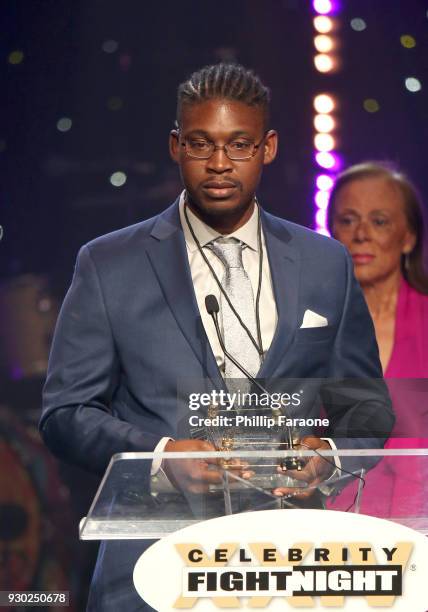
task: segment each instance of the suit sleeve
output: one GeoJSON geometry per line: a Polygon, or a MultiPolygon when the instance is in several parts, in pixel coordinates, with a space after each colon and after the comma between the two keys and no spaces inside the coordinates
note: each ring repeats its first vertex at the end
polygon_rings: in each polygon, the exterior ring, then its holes
{"type": "Polygon", "coordinates": [[[160,438],[119,419],[111,413],[110,406],[120,375],[120,364],[97,272],[88,247],[84,246],[79,253],[72,283],[64,301],[56,326],[49,362],[47,378],[43,394],[43,409],[40,425],[41,434],[46,444],[57,457],[101,474],[114,453],[130,451],[153,451],[160,438]]]}
{"type": "MultiPolygon", "coordinates": [[[[350,256],[346,253],[346,288],[342,314],[330,361],[330,378],[322,390],[322,402],[330,421],[330,427],[328,435],[332,437],[338,449],[365,449],[382,448],[392,429],[395,419],[388,391],[382,375],[373,323],[362,292],[353,272],[353,264],[350,256]]],[[[369,457],[362,459],[342,457],[342,463],[346,469],[354,469],[360,467],[370,468],[378,461],[369,457]]]]}

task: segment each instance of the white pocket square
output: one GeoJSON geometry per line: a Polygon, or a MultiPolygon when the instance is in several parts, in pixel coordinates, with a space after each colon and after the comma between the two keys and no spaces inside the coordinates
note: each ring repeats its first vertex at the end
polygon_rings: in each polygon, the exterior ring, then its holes
{"type": "Polygon", "coordinates": [[[304,314],[303,321],[300,328],[310,328],[323,327],[328,326],[328,322],[327,318],[311,310],[307,309],[304,314]]]}

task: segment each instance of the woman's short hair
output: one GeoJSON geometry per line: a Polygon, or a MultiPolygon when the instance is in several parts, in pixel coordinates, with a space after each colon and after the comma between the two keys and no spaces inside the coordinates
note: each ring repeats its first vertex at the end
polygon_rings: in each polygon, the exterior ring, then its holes
{"type": "Polygon", "coordinates": [[[401,267],[403,276],[412,287],[421,293],[428,294],[428,277],[424,268],[424,245],[425,231],[423,209],[418,191],[406,175],[400,171],[391,162],[367,161],[349,167],[338,176],[331,192],[327,214],[327,225],[333,236],[333,225],[337,195],[344,186],[354,181],[369,178],[383,178],[397,187],[402,194],[405,214],[409,228],[416,238],[415,244],[412,250],[406,257],[402,257],[401,267]]]}

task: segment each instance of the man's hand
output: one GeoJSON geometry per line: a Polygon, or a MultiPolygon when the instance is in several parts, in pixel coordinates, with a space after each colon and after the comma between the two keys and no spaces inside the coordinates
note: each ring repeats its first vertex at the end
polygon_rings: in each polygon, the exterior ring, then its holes
{"type": "MultiPolygon", "coordinates": [[[[207,492],[210,484],[217,484],[222,482],[223,472],[219,458],[211,457],[213,458],[199,459],[184,458],[182,459],[164,459],[162,467],[166,475],[175,488],[192,493],[198,494],[207,492]]],[[[165,452],[180,452],[184,453],[216,451],[215,447],[207,441],[187,439],[175,441],[169,440],[164,449],[165,452]]],[[[243,478],[249,478],[251,473],[246,471],[246,465],[237,461],[229,469],[243,478]]]]}
{"type": "MultiPolygon", "coordinates": [[[[331,476],[335,469],[334,459],[330,457],[323,458],[318,456],[310,457],[303,469],[299,471],[295,470],[284,470],[278,467],[278,471],[297,480],[306,482],[311,489],[288,488],[281,487],[274,490],[273,493],[278,496],[292,495],[298,499],[307,499],[311,497],[316,490],[316,486],[324,481],[331,476]]],[[[297,448],[300,450],[309,450],[313,449],[320,450],[331,450],[330,444],[326,441],[314,436],[307,436],[301,440],[301,444],[297,448]]]]}

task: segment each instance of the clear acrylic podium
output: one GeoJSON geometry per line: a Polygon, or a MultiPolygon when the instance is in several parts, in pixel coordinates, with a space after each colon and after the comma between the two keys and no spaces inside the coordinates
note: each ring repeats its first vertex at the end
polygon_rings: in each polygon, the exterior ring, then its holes
{"type": "Polygon", "coordinates": [[[79,536],[83,540],[158,539],[191,524],[224,515],[260,510],[301,507],[294,493],[306,483],[290,476],[291,472],[284,468],[290,458],[298,460],[302,464],[316,457],[336,465],[338,459],[344,471],[336,469],[332,476],[315,488],[313,498],[321,499],[324,507],[331,510],[344,510],[363,513],[395,521],[428,536],[428,449],[400,449],[387,450],[309,451],[256,451],[193,453],[122,453],[113,457],[103,478],[87,516],[81,520],[79,536]],[[210,467],[216,474],[214,481],[202,491],[190,491],[188,484],[180,481],[182,462],[204,463],[206,459],[210,463],[210,467]],[[155,475],[151,474],[153,462],[168,466],[167,473],[173,475],[174,487],[161,469],[155,475]],[[279,487],[287,489],[286,493],[280,498],[272,492],[279,487]],[[368,468],[378,461],[373,470],[368,468]],[[394,494],[393,501],[386,502],[394,494]],[[391,481],[394,485],[391,493],[391,481]]]}

